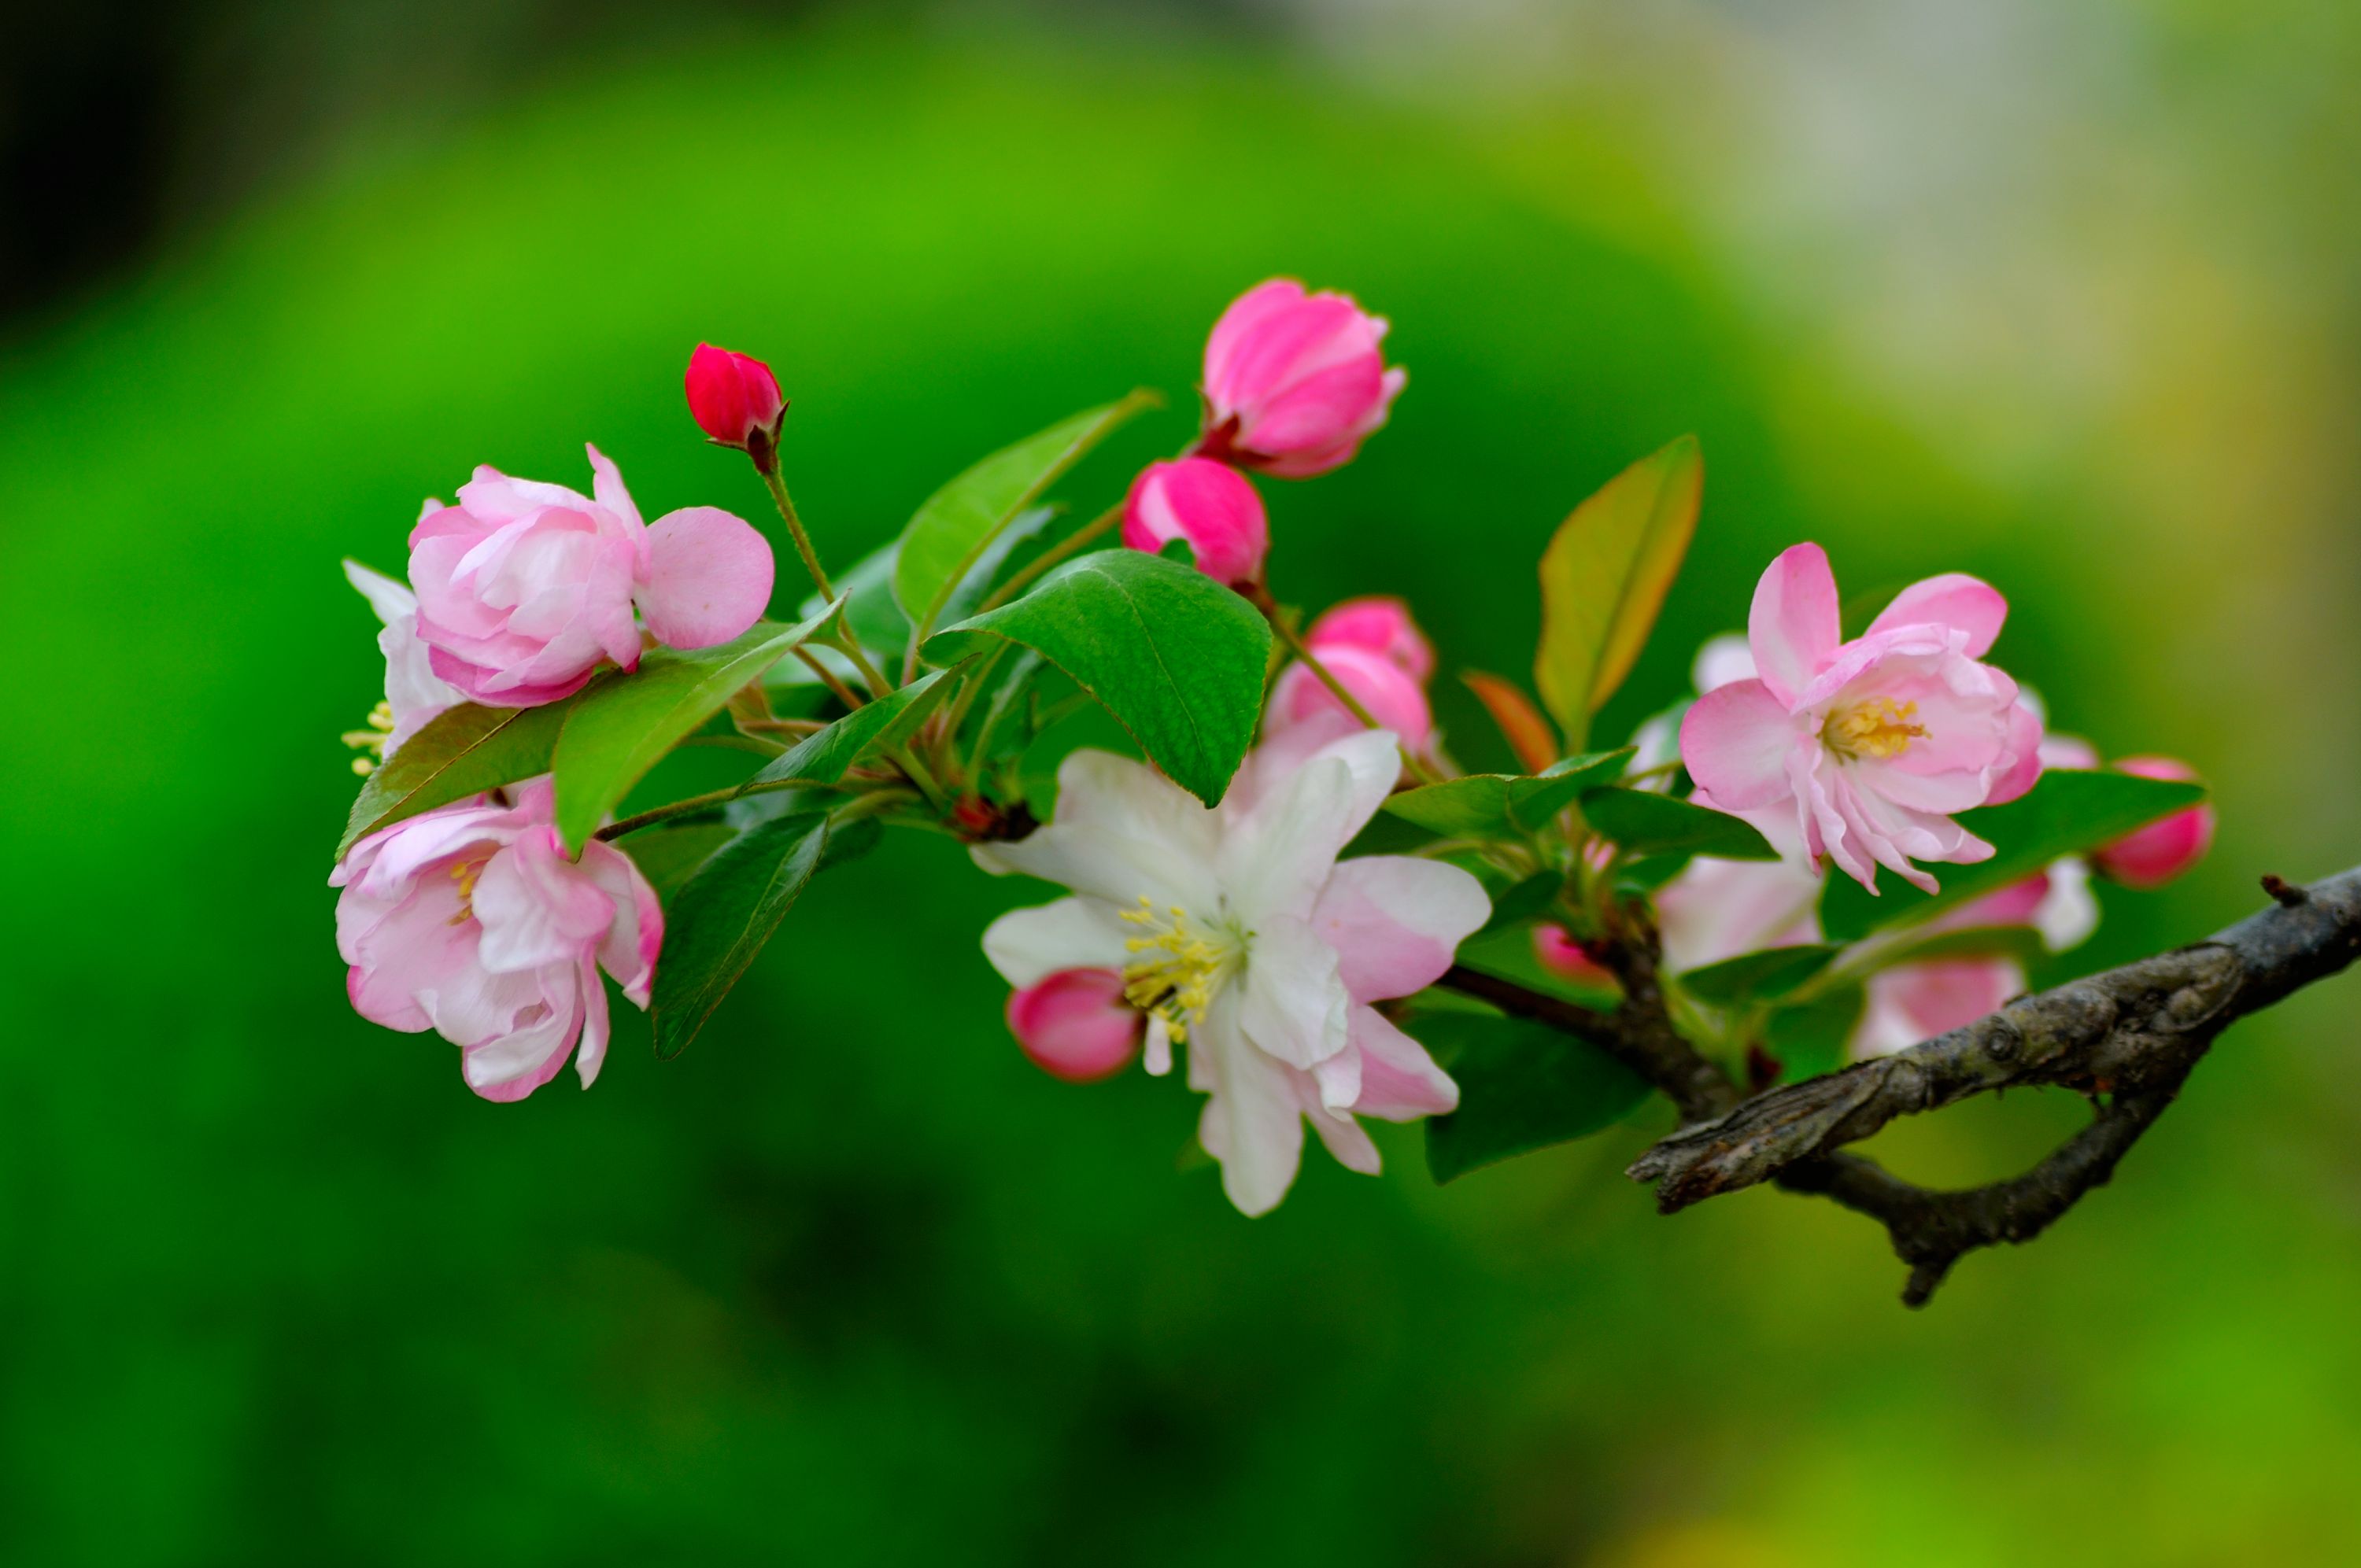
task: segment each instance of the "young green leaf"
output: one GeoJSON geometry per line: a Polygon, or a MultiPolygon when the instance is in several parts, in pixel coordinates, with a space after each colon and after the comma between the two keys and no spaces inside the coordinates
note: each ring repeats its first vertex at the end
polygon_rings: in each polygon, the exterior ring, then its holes
{"type": "Polygon", "coordinates": [[[2006,804],[1963,813],[1960,824],[1994,846],[1993,857],[1971,865],[1931,867],[1941,891],[1927,895],[1886,872],[1880,878],[1882,894],[1872,895],[1848,875],[1831,873],[1821,905],[1822,927],[1831,941],[1852,941],[1877,931],[1916,924],[2028,877],[2059,858],[2101,847],[2145,824],[2202,801],[2206,792],[2200,784],[2149,779],[2115,772],[2050,770],[2025,795],[2006,804]]]}
{"type": "Polygon", "coordinates": [[[752,828],[712,853],[675,896],[667,911],[665,940],[653,981],[651,1014],[657,1055],[669,1059],[686,1047],[771,938],[813,875],[825,865],[863,851],[879,832],[874,820],[863,819],[834,831],[824,814],[788,815],[752,828]]]}
{"type": "Polygon", "coordinates": [[[1754,951],[1687,971],[1678,976],[1681,988],[1696,1000],[1719,1007],[1783,998],[1822,972],[1840,949],[1834,945],[1806,944],[1754,951]]]}
{"type": "Polygon", "coordinates": [[[950,670],[937,670],[842,717],[825,729],[804,738],[794,747],[764,766],[744,787],[791,780],[817,785],[836,784],[861,758],[906,739],[950,687],[950,670]]]}
{"type": "Polygon", "coordinates": [[[1741,818],[1667,795],[1620,786],[1605,786],[1589,789],[1582,795],[1581,809],[1591,826],[1604,837],[1635,856],[1705,855],[1739,860],[1776,860],[1779,855],[1761,833],[1741,818]]]}
{"type": "Polygon", "coordinates": [[[339,861],[362,837],[423,812],[546,772],[563,723],[576,697],[533,708],[495,708],[463,703],[434,717],[365,780],[335,853],[339,861]]]}
{"type": "Polygon", "coordinates": [[[1461,1091],[1458,1109],[1426,1121],[1426,1155],[1432,1177],[1444,1184],[1474,1168],[1599,1131],[1616,1123],[1648,1097],[1649,1086],[1638,1075],[1598,1048],[1535,1023],[1499,1016],[1455,1012],[1420,1014],[1408,1029],[1444,1062],[1461,1091]]]}
{"type": "Polygon", "coordinates": [[[1170,778],[1210,806],[1218,802],[1254,737],[1272,638],[1266,620],[1236,594],[1190,567],[1137,551],[1117,549],[1085,554],[1054,570],[1025,597],[937,633],[926,645],[927,656],[941,661],[961,656],[985,637],[1000,638],[1034,650],[1095,697],[1170,778]]]}
{"type": "Polygon", "coordinates": [[[1591,717],[1622,684],[1641,652],[1695,532],[1704,474],[1697,440],[1686,435],[1627,469],[1577,508],[1560,527],[1542,557],[1543,634],[1535,663],[1535,681],[1543,703],[1575,747],[1586,740],[1591,717]]]}
{"type": "Polygon", "coordinates": [[[1553,871],[1524,878],[1494,893],[1488,883],[1487,891],[1492,901],[1491,913],[1477,935],[1522,925],[1539,918],[1550,910],[1565,884],[1565,876],[1553,871]]]}
{"type": "Polygon", "coordinates": [[[689,880],[713,852],[737,836],[738,829],[720,820],[670,822],[630,835],[615,845],[628,855],[662,900],[668,903],[675,893],[689,880]]]}
{"type": "Polygon", "coordinates": [[[1522,767],[1536,774],[1547,767],[1559,750],[1553,729],[1521,689],[1506,679],[1481,671],[1464,671],[1460,677],[1483,705],[1522,767]]]}
{"type": "Polygon", "coordinates": [[[570,850],[577,850],[655,762],[726,704],[734,692],[763,673],[815,631],[833,608],[793,627],[763,620],[732,642],[690,652],[660,648],[644,654],[637,672],[608,674],[577,696],[558,736],[553,758],[557,827],[570,850]]]}
{"type": "Polygon", "coordinates": [[[1099,441],[1135,415],[1161,402],[1153,391],[1136,390],[1116,402],[1085,411],[987,457],[947,484],[922,505],[901,536],[894,577],[895,597],[922,640],[936,625],[954,591],[1003,530],[1099,441]]]}
{"type": "Polygon", "coordinates": [[[1565,759],[1538,775],[1473,774],[1400,792],[1385,801],[1386,811],[1444,837],[1515,837],[1540,829],[1586,789],[1618,775],[1634,752],[1630,748],[1565,759]]]}

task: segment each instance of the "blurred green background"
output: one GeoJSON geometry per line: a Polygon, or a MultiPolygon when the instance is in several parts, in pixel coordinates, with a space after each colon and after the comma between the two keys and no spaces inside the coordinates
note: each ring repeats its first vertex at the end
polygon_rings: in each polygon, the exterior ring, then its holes
{"type": "MultiPolygon", "coordinates": [[[[379,695],[373,623],[336,557],[397,566],[416,505],[481,463],[579,485],[585,438],[615,455],[650,514],[698,501],[763,513],[745,465],[697,443],[678,374],[700,337],[768,356],[794,397],[786,459],[824,552],[847,562],[983,451],[1143,381],[1175,403],[1084,481],[1180,441],[1202,333],[1234,293],[1276,271],[1351,290],[1389,317],[1411,387],[1361,461],[1316,484],[1268,486],[1282,598],[1409,590],[1451,664],[1522,673],[1536,624],[1533,556],[1559,515],[1630,459],[1694,429],[1710,474],[1698,546],[1617,721],[1664,702],[1777,547],[1817,537],[1851,589],[1967,568],[2011,595],[2002,660],[2108,751],[2184,754],[2217,784],[2224,822],[2213,862],[2163,895],[2114,895],[2084,968],[2196,936],[2251,909],[2257,872],[2319,876],[2361,859],[2361,655],[2353,15],[2332,5],[1911,4],[1892,6],[1301,5],[1218,14],[947,8],[774,18],[689,5],[570,32],[549,9],[490,5],[404,31],[383,5],[235,9],[295,77],[280,120],[192,92],[123,187],[153,199],[114,234],[106,171],[7,214],[22,266],[0,356],[0,613],[17,666],[0,688],[0,1555],[13,1563],[2211,1563],[2361,1559],[2361,1096],[2350,1069],[2352,981],[2331,984],[2234,1032],[2117,1179],[2035,1247],[1972,1257],[1922,1315],[1874,1228],[1824,1205],[1757,1191],[1665,1222],[1620,1174],[1655,1121],[1433,1188],[1412,1129],[1378,1128],[1387,1176],[1353,1179],[1316,1154],[1277,1214],[1241,1220],[1207,1170],[1175,1171],[1197,1108],[1175,1080],[1060,1086],[1018,1056],[976,938],[997,909],[1038,899],[917,836],[822,883],[690,1053],[659,1066],[630,1017],[599,1085],[494,1107],[466,1093],[448,1047],[367,1026],[346,1010],[324,877],[354,784],[336,739],[379,695]]],[[[1909,1173],[1965,1181],[2016,1168],[2077,1121],[2070,1101],[1970,1105],[1880,1144],[1909,1173]]],[[[1444,695],[1467,760],[1490,762],[1472,704],[1444,695]]]]}

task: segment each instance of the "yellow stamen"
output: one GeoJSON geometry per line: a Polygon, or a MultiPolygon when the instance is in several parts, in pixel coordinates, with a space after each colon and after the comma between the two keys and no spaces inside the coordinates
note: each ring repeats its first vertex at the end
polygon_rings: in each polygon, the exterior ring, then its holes
{"type": "Polygon", "coordinates": [[[1831,715],[1823,726],[1820,738],[1829,750],[1840,757],[1854,759],[1865,755],[1883,760],[1903,754],[1913,739],[1925,738],[1928,732],[1923,725],[1913,723],[1916,709],[1916,702],[1897,702],[1891,697],[1879,696],[1864,700],[1831,715]]]}
{"type": "Polygon", "coordinates": [[[395,724],[388,700],[379,700],[367,718],[368,728],[344,732],[339,739],[346,746],[367,754],[352,759],[352,772],[365,777],[382,761],[395,724]]]}
{"type": "Polygon", "coordinates": [[[472,894],[487,861],[483,859],[454,862],[449,869],[449,874],[458,884],[459,906],[457,912],[445,923],[452,926],[463,924],[472,918],[472,894]]]}
{"type": "Polygon", "coordinates": [[[1173,1042],[1186,1043],[1190,1029],[1200,1023],[1215,994],[1240,956],[1235,944],[1214,942],[1199,932],[1181,905],[1170,905],[1161,911],[1143,894],[1137,909],[1123,912],[1121,919],[1142,927],[1147,935],[1126,940],[1126,949],[1141,956],[1124,968],[1125,999],[1130,1005],[1165,1019],[1173,1042]]]}

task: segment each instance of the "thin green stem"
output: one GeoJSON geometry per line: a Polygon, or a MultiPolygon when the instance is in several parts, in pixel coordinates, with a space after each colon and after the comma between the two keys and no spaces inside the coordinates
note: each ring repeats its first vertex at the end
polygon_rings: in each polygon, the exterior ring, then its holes
{"type": "Polygon", "coordinates": [[[863,707],[866,701],[855,693],[807,648],[799,645],[793,652],[796,657],[813,672],[849,709],[863,707]]]}
{"type": "MultiPolygon", "coordinates": [[[[1356,718],[1373,730],[1385,728],[1307,646],[1283,615],[1273,613],[1268,618],[1276,634],[1296,658],[1304,663],[1356,718]]],[[[1441,781],[1426,762],[1398,740],[1398,747],[1408,769],[1422,784],[1432,784],[1441,781]]]]}
{"type": "Polygon", "coordinates": [[[1124,504],[1119,502],[1050,548],[999,586],[979,607],[979,614],[1006,603],[1042,575],[1118,525],[1124,517],[1124,504]]]}
{"type": "Polygon", "coordinates": [[[948,813],[950,808],[949,799],[930,771],[906,745],[886,748],[885,755],[895,763],[933,809],[939,814],[948,813]]]}
{"type": "Polygon", "coordinates": [[[1009,645],[1005,641],[997,642],[986,654],[982,663],[963,680],[961,687],[939,726],[943,755],[955,770],[958,764],[958,735],[991,673],[1009,645]]]}
{"type": "MultiPolygon", "coordinates": [[[[804,565],[825,603],[834,603],[838,596],[812,545],[783,478],[775,447],[764,444],[750,452],[804,565]]],[[[893,689],[868,657],[848,619],[838,618],[843,635],[843,649],[874,695],[881,697],[893,689]]]]}

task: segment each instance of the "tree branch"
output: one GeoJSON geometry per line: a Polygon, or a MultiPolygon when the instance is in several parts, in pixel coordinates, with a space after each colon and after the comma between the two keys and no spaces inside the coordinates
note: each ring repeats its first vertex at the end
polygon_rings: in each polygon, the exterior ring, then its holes
{"type": "Polygon", "coordinates": [[[2274,905],[2200,944],[2105,971],[2014,1003],[1982,1020],[1896,1054],[1748,1100],[1717,1119],[1685,1126],[1650,1149],[1627,1173],[1655,1187],[1664,1212],[1769,1179],[1791,1190],[1817,1193],[1883,1222],[1898,1255],[1913,1267],[1904,1301],[1923,1305],[1960,1256],[1982,1246],[2031,1240],[2112,1173],[2118,1161],[2163,1113],[2223,1028],[2361,958],[2361,867],[2301,890],[2267,877],[2274,905]],[[1842,1149],[1896,1120],[1987,1091],[2022,1085],[2064,1085],[2092,1095],[2096,1119],[2023,1176],[1975,1189],[1944,1192],[1916,1187],[1842,1149]]]}

